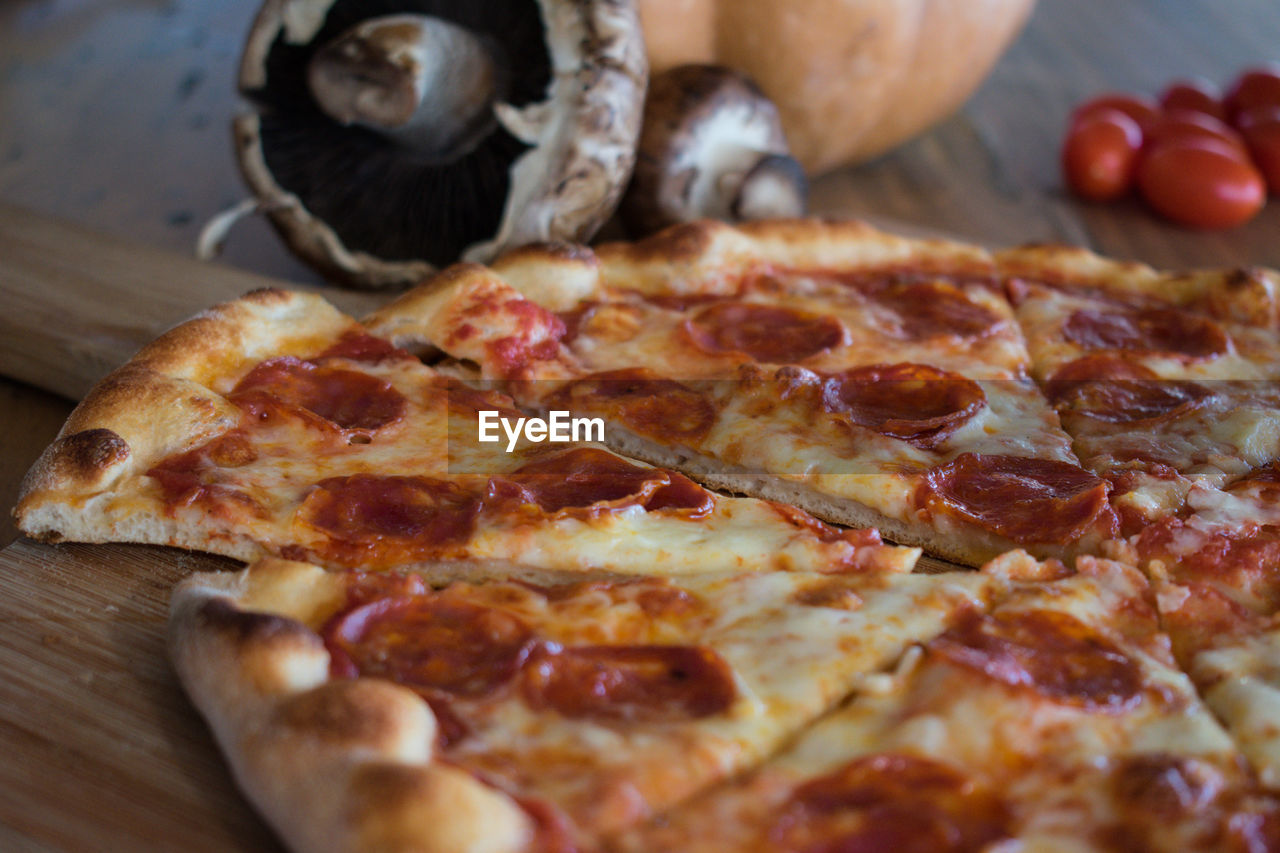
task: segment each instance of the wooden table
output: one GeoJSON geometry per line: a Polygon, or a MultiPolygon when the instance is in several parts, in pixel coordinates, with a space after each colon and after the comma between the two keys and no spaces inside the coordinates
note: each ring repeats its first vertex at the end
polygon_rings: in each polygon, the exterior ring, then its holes
{"type": "MultiPolygon", "coordinates": [[[[1115,256],[1171,267],[1259,264],[1280,266],[1280,202],[1240,229],[1217,233],[1188,232],[1154,219],[1133,202],[1092,207],[1063,193],[1056,154],[1070,106],[1105,89],[1155,93],[1173,78],[1197,74],[1224,85],[1241,67],[1280,56],[1280,5],[1272,0],[1042,0],[1028,27],[968,106],[931,132],[872,163],[823,175],[814,182],[812,210],[817,214],[895,220],[995,246],[1049,240],[1082,244],[1115,256]]],[[[246,195],[232,160],[228,121],[240,107],[233,89],[235,63],[258,0],[142,2],[135,0],[9,0],[0,6],[0,202],[13,203],[150,246],[189,252],[204,221],[246,195]]],[[[225,816],[212,827],[191,813],[192,848],[270,844],[267,834],[232,793],[211,749],[158,659],[106,661],[151,687],[138,711],[162,722],[177,714],[182,723],[121,737],[106,760],[77,739],[77,720],[61,718],[51,730],[70,740],[50,768],[14,763],[33,731],[0,726],[0,792],[24,785],[0,823],[1,849],[62,849],[152,847],[183,827],[184,814],[165,811],[192,782],[184,772],[212,773],[213,789],[201,793],[205,814],[225,816]],[[127,806],[112,788],[122,777],[119,763],[132,754],[170,763],[172,787],[152,790],[156,803],[133,812],[155,822],[153,835],[122,818],[118,838],[98,838],[75,829],[85,814],[127,806]]],[[[52,437],[73,403],[36,388],[0,378],[0,505],[11,506],[22,474],[52,437]]],[[[67,583],[57,567],[76,552],[63,549],[55,559],[34,545],[21,543],[9,552],[24,571],[3,583],[0,628],[20,652],[38,660],[59,635],[23,621],[24,605],[41,596],[41,585],[67,583]]],[[[163,577],[116,604],[80,599],[81,637],[117,638],[159,655],[160,636],[140,615],[166,594],[163,577]]],[[[287,253],[263,221],[251,219],[234,230],[222,260],[245,270],[317,286],[321,281],[287,253]]],[[[56,714],[58,690],[77,688],[80,696],[110,698],[112,685],[22,683],[1,676],[0,704],[30,702],[29,714],[56,714]]],[[[123,571],[148,559],[146,549],[123,549],[123,571]]],[[[0,521],[0,547],[17,536],[6,514],[0,521]]]]}

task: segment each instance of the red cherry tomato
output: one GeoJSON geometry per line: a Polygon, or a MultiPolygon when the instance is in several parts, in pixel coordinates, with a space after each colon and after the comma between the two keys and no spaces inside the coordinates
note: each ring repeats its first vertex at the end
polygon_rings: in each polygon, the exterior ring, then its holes
{"type": "Polygon", "coordinates": [[[1252,127],[1261,124],[1269,124],[1280,120],[1280,105],[1257,107],[1246,111],[1237,116],[1235,125],[1243,135],[1252,127]]]}
{"type": "Polygon", "coordinates": [[[1256,167],[1262,174],[1269,190],[1274,195],[1280,195],[1280,106],[1265,112],[1261,110],[1252,110],[1248,115],[1253,116],[1242,132],[1256,167]]]}
{"type": "Polygon", "coordinates": [[[1170,141],[1144,153],[1137,170],[1137,184],[1144,198],[1155,211],[1173,221],[1190,227],[1212,229],[1235,227],[1252,218],[1264,205],[1266,192],[1262,177],[1252,165],[1239,159],[1231,149],[1221,142],[1205,139],[1183,139],[1170,141]]]}
{"type": "Polygon", "coordinates": [[[1178,109],[1165,112],[1148,130],[1145,137],[1144,146],[1150,149],[1167,142],[1183,139],[1212,139],[1222,142],[1237,152],[1241,159],[1248,160],[1249,153],[1240,134],[1228,125],[1202,112],[1178,109]]]}
{"type": "Polygon", "coordinates": [[[1062,150],[1062,164],[1064,179],[1068,187],[1077,195],[1090,201],[1104,201],[1119,198],[1128,192],[1132,186],[1138,153],[1142,145],[1142,133],[1137,123],[1127,115],[1115,109],[1098,109],[1090,116],[1075,122],[1069,130],[1062,150]]]}
{"type": "Polygon", "coordinates": [[[1226,121],[1227,115],[1216,88],[1203,79],[1196,78],[1176,82],[1167,87],[1159,98],[1160,105],[1166,112],[1174,110],[1190,110],[1208,115],[1220,121],[1226,121]]]}
{"type": "Polygon", "coordinates": [[[1272,63],[1247,70],[1241,74],[1227,91],[1223,100],[1229,115],[1234,121],[1237,116],[1256,107],[1280,105],[1280,64],[1272,63]]]}
{"type": "Polygon", "coordinates": [[[1144,96],[1116,93],[1111,93],[1094,98],[1080,105],[1072,112],[1070,124],[1074,125],[1102,110],[1118,110],[1134,120],[1144,132],[1160,115],[1160,107],[1154,100],[1144,96]]]}

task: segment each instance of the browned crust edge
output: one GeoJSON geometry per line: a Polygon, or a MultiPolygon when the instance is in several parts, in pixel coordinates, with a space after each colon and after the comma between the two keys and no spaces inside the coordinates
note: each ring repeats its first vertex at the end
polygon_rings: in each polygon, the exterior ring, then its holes
{"type": "Polygon", "coordinates": [[[406,851],[468,850],[500,852],[521,849],[533,832],[530,819],[510,798],[460,770],[434,761],[436,722],[426,703],[409,689],[377,679],[329,680],[329,655],[319,636],[302,622],[278,614],[247,609],[244,600],[257,575],[304,585],[319,568],[272,558],[237,573],[195,574],[174,588],[167,637],[171,657],[188,696],[207,721],[241,788],[290,848],[312,851],[369,850],[406,851]]]}
{"type": "Polygon", "coordinates": [[[1044,244],[1013,248],[995,253],[994,258],[999,271],[1005,278],[1022,278],[1051,285],[1097,291],[1122,298],[1136,298],[1204,312],[1226,322],[1267,329],[1280,329],[1280,271],[1259,267],[1165,271],[1137,262],[1112,259],[1081,247],[1044,244]]]}
{"type": "MultiPolygon", "coordinates": [[[[232,428],[240,416],[215,387],[252,364],[277,355],[309,355],[356,323],[313,294],[264,288],[203,311],[160,336],[96,385],[74,410],[56,438],[24,477],[14,515],[21,532],[42,540],[129,541],[197,547],[204,545],[159,518],[148,524],[136,518],[109,517],[98,503],[127,477],[143,473],[158,460],[232,428]]],[[[220,553],[247,558],[260,553],[243,543],[219,549],[220,553]]]]}
{"type": "Polygon", "coordinates": [[[912,238],[891,234],[860,221],[800,220],[762,220],[731,226],[711,219],[672,226],[637,242],[606,243],[592,249],[553,243],[531,244],[506,253],[488,265],[456,264],[439,272],[363,320],[390,337],[433,344],[435,315],[447,308],[450,294],[475,283],[477,277],[494,278],[549,310],[564,311],[615,288],[655,293],[709,293],[725,286],[724,270],[776,265],[802,270],[848,270],[932,264],[942,269],[964,268],[994,278],[997,270],[990,254],[978,246],[945,240],[912,238]]]}

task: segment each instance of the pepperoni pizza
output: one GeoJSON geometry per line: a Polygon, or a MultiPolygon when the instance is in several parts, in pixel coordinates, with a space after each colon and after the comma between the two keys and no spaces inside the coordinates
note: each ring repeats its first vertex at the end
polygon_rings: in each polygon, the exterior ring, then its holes
{"type": "Polygon", "coordinates": [[[1179,660],[1268,784],[1280,784],[1280,672],[1275,665],[1280,640],[1280,430],[1280,275],[1259,269],[1171,274],[1106,259],[1080,249],[1036,247],[1004,252],[997,256],[1033,357],[1033,372],[1054,402],[1085,466],[1108,482],[1125,539],[1108,547],[1110,553],[1145,569],[1155,582],[1163,622],[1179,660]]]}
{"type": "Polygon", "coordinates": [[[1156,850],[1183,851],[1274,850],[1280,842],[1280,800],[1239,763],[1232,743],[1169,656],[1143,578],[1132,568],[1084,557],[1076,574],[1005,558],[1014,586],[990,613],[974,612],[947,631],[913,649],[882,689],[866,692],[804,733],[795,743],[745,778],[690,802],[658,821],[625,834],[613,848],[620,851],[851,851],[1156,850]],[[1016,581],[1027,574],[1041,578],[1033,583],[1016,581]]]}
{"type": "Polygon", "coordinates": [[[992,254],[968,245],[896,238],[856,224],[789,223],[681,226],[634,245],[519,248],[488,268],[459,264],[358,323],[314,297],[266,290],[211,310],[158,339],[91,393],[29,475],[16,514],[23,531],[48,540],[135,541],[200,549],[254,562],[247,570],[188,578],[173,594],[170,649],[182,680],[254,803],[296,850],[434,849],[530,853],[662,850],[1280,850],[1280,340],[1280,276],[1263,270],[1175,275],[1047,246],[992,254]],[[555,410],[605,418],[604,443],[483,442],[485,417],[522,418],[555,410]],[[982,569],[913,573],[921,550],[982,569]]]}
{"type": "Polygon", "coordinates": [[[546,587],[520,582],[465,583],[430,589],[416,574],[328,572],[306,564],[267,559],[238,574],[196,575],[175,591],[171,630],[175,663],[192,699],[208,718],[241,783],[289,844],[301,850],[575,850],[633,824],[758,761],[854,689],[860,679],[892,663],[912,643],[926,641],[998,594],[1002,579],[979,573],[925,574],[764,572],[600,581],[546,587]]]}
{"type": "Polygon", "coordinates": [[[488,574],[532,578],[644,571],[655,574],[799,568],[813,571],[910,570],[919,551],[883,544],[876,530],[838,530],[786,505],[714,494],[679,474],[624,459],[596,445],[522,442],[511,449],[477,440],[479,411],[516,415],[508,397],[463,387],[366,331],[316,296],[265,290],[211,310],[161,337],[90,393],[30,473],[15,513],[21,530],[38,538],[138,542],[194,548],[248,560],[270,555],[309,560],[331,567],[377,569],[418,565],[447,577],[463,562],[473,577],[488,574]]]}
{"type": "Polygon", "coordinates": [[[1015,546],[1060,559],[1096,549],[1117,531],[1105,481],[1079,464],[1054,412],[1030,379],[1030,358],[991,256],[973,246],[892,237],[859,224],[769,223],[734,228],[708,222],[678,227],[639,243],[602,246],[597,252],[533,246],[510,254],[489,269],[475,265],[455,267],[367,319],[375,332],[411,349],[433,347],[452,357],[461,376],[497,381],[524,406],[601,414],[611,422],[605,438],[617,450],[675,469],[714,487],[783,500],[836,523],[877,528],[890,538],[972,566],[1015,546]]]}

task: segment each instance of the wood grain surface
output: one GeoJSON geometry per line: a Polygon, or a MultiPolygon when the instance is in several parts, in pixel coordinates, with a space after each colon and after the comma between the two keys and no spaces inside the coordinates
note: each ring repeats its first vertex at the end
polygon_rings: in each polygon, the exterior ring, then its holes
{"type": "Polygon", "coordinates": [[[0,766],[0,850],[158,850],[211,851],[279,849],[270,832],[238,794],[205,726],[182,692],[165,653],[164,635],[169,589],[189,572],[235,568],[239,564],[220,558],[141,546],[40,545],[23,539],[0,553],[0,726],[4,755],[0,766]]]}
{"type": "Polygon", "coordinates": [[[319,291],[346,312],[361,316],[385,301],[386,297],[320,285],[299,285],[141,245],[0,203],[0,303],[7,307],[0,315],[0,373],[73,399],[81,398],[98,380],[168,328],[206,307],[264,287],[287,287],[319,291]]]}
{"type": "MultiPolygon", "coordinates": [[[[253,217],[233,230],[219,268],[195,264],[189,256],[202,223],[246,194],[233,162],[228,122],[243,107],[232,87],[240,45],[260,0],[8,0],[0,5],[0,203],[0,332],[0,351],[20,381],[0,378],[0,501],[11,504],[20,475],[51,438],[71,407],[67,399],[25,383],[35,382],[71,397],[157,332],[196,309],[271,279],[325,288],[317,276],[291,257],[264,221],[253,217]],[[74,235],[98,250],[69,250],[74,235]],[[12,206],[60,219],[52,224],[12,206]]],[[[171,583],[189,571],[229,562],[160,549],[120,546],[45,546],[19,540],[0,557],[0,851],[272,850],[276,842],[238,795],[203,725],[179,691],[163,651],[164,609],[171,583]]],[[[1229,232],[1188,232],[1156,219],[1134,201],[1102,206],[1078,202],[1062,190],[1056,157],[1064,122],[1073,104],[1107,89],[1155,93],[1174,78],[1198,75],[1223,86],[1244,66],[1280,57],[1280,3],[1271,0],[1041,0],[1026,30],[968,105],[930,132],[873,162],[814,177],[811,208],[816,214],[901,222],[995,247],[1033,241],[1070,242],[1164,267],[1280,265],[1280,200],[1275,199],[1255,221],[1229,232]]],[[[16,535],[7,518],[0,525],[0,546],[16,535]]]]}

